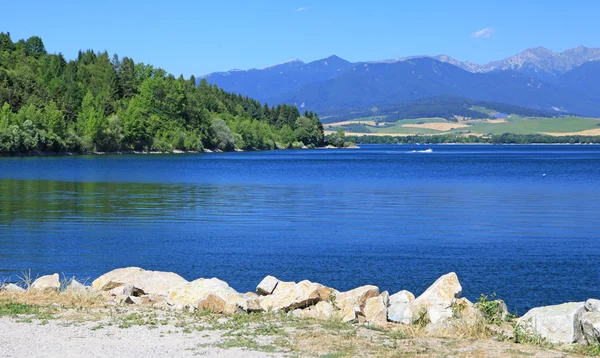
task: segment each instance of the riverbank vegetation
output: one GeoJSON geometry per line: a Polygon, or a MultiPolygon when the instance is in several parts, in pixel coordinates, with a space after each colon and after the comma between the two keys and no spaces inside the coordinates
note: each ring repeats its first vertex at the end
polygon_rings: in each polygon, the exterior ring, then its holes
{"type": "Polygon", "coordinates": [[[67,61],[62,54],[51,54],[47,52],[41,38],[35,37],[14,42],[8,33],[0,33],[0,153],[12,154],[38,152],[91,152],[201,150],[205,148],[225,150],[258,148],[265,149],[323,146],[323,128],[317,115],[310,111],[301,115],[296,106],[286,105],[270,106],[240,95],[226,92],[202,79],[197,87],[195,78],[175,77],[164,70],[126,57],[111,56],[106,52],[80,51],[75,59],[67,61]]]}
{"type": "Polygon", "coordinates": [[[576,135],[566,136],[532,135],[507,134],[487,136],[465,136],[446,134],[448,135],[417,135],[395,136],[347,135],[346,140],[351,141],[357,144],[448,144],[452,143],[461,144],[600,144],[600,136],[584,136],[576,135]]]}

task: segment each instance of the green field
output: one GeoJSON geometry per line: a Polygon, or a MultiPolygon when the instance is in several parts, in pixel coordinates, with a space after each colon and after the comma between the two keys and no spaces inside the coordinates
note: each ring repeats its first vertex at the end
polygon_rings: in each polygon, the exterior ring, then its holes
{"type": "MultiPolygon", "coordinates": [[[[392,123],[372,125],[373,117],[355,119],[337,124],[333,123],[326,125],[325,130],[333,131],[340,127],[348,134],[356,133],[378,135],[403,135],[420,134],[424,135],[447,134],[497,135],[506,133],[517,134],[534,134],[549,133],[553,135],[567,134],[600,135],[600,119],[576,117],[567,117],[545,118],[523,117],[516,115],[511,115],[503,121],[475,120],[456,122],[448,121],[442,118],[429,118],[402,120],[392,123]],[[415,125],[421,128],[409,127],[405,125],[415,125]]],[[[477,110],[485,110],[483,107],[477,110]]]]}

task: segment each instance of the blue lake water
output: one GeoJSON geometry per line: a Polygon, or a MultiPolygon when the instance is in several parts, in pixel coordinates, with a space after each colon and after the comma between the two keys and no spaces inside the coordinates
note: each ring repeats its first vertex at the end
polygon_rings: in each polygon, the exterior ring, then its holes
{"type": "Polygon", "coordinates": [[[219,277],[240,291],[250,291],[268,273],[286,281],[308,279],[342,290],[372,283],[392,293],[405,288],[418,294],[442,274],[455,270],[463,286],[463,295],[474,301],[482,293],[495,293],[506,301],[510,310],[522,313],[534,306],[600,297],[600,146],[515,146],[449,145],[431,146],[433,153],[410,153],[425,146],[364,146],[360,149],[252,152],[193,155],[142,155],[0,158],[0,277],[15,279],[19,272],[30,269],[36,275],[58,272],[70,276],[94,278],[116,267],[137,266],[155,270],[174,271],[191,280],[200,277],[219,277]]]}

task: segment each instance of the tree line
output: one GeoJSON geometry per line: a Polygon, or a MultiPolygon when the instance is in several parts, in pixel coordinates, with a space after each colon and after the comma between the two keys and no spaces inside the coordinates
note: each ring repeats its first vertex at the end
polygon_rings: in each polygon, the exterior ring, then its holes
{"type": "Polygon", "coordinates": [[[185,79],[182,75],[177,78],[162,69],[138,62],[128,57],[110,56],[107,52],[79,51],[76,59],[67,61],[62,54],[48,54],[41,38],[36,36],[13,42],[9,33],[0,33],[0,153],[65,152],[169,151],[178,150],[200,151],[205,148],[224,150],[292,148],[322,146],[324,142],[323,127],[316,113],[308,111],[301,115],[295,106],[288,105],[268,106],[248,97],[226,92],[202,79],[197,86],[195,76],[185,79]]]}
{"type": "Polygon", "coordinates": [[[477,143],[486,144],[588,144],[592,143],[596,144],[600,144],[600,136],[582,136],[578,135],[560,136],[553,136],[537,134],[525,135],[505,133],[507,134],[487,136],[486,137],[478,136],[438,135],[425,136],[421,135],[395,136],[372,136],[368,135],[356,136],[347,136],[346,139],[357,144],[442,144],[452,143],[467,144],[477,143]]]}

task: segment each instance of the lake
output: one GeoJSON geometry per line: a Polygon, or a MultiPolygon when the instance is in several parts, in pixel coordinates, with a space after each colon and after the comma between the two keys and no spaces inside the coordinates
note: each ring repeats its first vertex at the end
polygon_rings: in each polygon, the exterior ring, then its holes
{"type": "Polygon", "coordinates": [[[0,278],[15,280],[20,272],[31,269],[34,275],[55,273],[93,279],[114,268],[130,266],[177,272],[189,280],[201,277],[219,277],[239,291],[253,291],[265,274],[292,281],[309,279],[343,291],[370,283],[393,293],[405,288],[418,295],[441,275],[454,270],[458,275],[466,297],[475,301],[481,293],[495,293],[506,301],[511,312],[523,313],[531,307],[600,297],[600,146],[492,146],[486,145],[372,146],[359,149],[279,151],[190,155],[136,155],[0,158],[0,278]],[[432,147],[432,153],[411,152],[432,147]]]}

